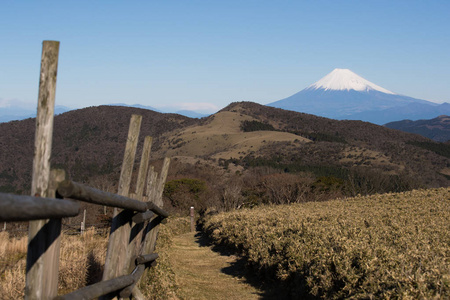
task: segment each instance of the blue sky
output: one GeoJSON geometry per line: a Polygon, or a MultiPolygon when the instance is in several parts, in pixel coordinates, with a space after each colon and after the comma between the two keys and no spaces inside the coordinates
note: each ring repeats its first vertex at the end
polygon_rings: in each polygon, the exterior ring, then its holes
{"type": "Polygon", "coordinates": [[[114,103],[140,104],[156,107],[175,107],[213,112],[234,101],[253,101],[265,104],[290,96],[318,80],[336,68],[347,68],[376,84],[397,93],[436,102],[450,102],[450,1],[211,1],[19,1],[3,0],[0,12],[0,107],[20,103],[35,108],[37,99],[42,40],[56,40],[61,41],[57,85],[56,104],[73,108],[114,103]]]}

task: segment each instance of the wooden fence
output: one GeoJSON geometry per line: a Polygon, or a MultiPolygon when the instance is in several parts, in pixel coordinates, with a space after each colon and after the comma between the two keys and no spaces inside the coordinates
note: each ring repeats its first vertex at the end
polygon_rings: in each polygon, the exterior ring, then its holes
{"type": "Polygon", "coordinates": [[[158,256],[154,251],[159,225],[169,214],[162,209],[162,194],[171,159],[165,159],[159,176],[149,164],[152,138],[146,136],[137,178],[135,193],[131,193],[130,188],[142,116],[133,115],[131,119],[122,167],[119,181],[118,194],[112,194],[77,183],[67,179],[64,170],[50,170],[50,161],[52,141],[54,105],[59,42],[44,40],[43,44],[36,125],[35,146],[33,165],[31,196],[23,196],[0,193],[0,221],[30,221],[28,241],[26,276],[25,299],[102,299],[125,298],[145,299],[136,286],[145,270],[153,265],[158,256]],[[77,216],[80,212],[80,206],[77,200],[115,208],[114,210],[102,281],[62,296],[57,296],[61,227],[61,218],[77,216]]]}

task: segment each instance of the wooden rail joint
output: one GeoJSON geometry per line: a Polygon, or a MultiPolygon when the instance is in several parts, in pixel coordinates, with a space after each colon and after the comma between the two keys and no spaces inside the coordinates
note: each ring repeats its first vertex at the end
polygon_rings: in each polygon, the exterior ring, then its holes
{"type": "MultiPolygon", "coordinates": [[[[58,184],[57,192],[64,197],[100,205],[119,208],[145,213],[149,210],[158,215],[164,218],[168,218],[169,213],[152,202],[143,202],[127,197],[102,191],[70,180],[65,180],[58,184]]],[[[147,218],[149,214],[141,216],[147,218]]]]}
{"type": "Polygon", "coordinates": [[[101,297],[113,293],[118,293],[121,298],[129,298],[136,284],[142,276],[146,268],[151,266],[155,266],[158,255],[156,252],[148,255],[141,255],[136,258],[137,265],[129,275],[120,276],[109,280],[99,282],[85,287],[68,294],[54,298],[54,300],[67,300],[90,299],[101,297]]]}

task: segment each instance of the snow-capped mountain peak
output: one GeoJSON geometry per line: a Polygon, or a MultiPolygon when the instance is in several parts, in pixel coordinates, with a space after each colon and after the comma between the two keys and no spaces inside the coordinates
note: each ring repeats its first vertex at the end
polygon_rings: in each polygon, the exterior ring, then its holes
{"type": "Polygon", "coordinates": [[[316,89],[333,90],[347,90],[366,91],[373,90],[388,94],[396,94],[375,84],[365,79],[348,69],[339,69],[337,68],[315,83],[309,86],[307,89],[311,89],[318,90],[316,89]]]}

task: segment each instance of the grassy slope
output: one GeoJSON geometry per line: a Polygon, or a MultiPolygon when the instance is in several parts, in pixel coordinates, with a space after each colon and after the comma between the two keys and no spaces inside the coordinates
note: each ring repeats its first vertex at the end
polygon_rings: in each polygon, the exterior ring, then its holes
{"type": "Polygon", "coordinates": [[[162,146],[168,156],[185,156],[210,155],[214,158],[220,158],[229,159],[230,157],[237,158],[244,156],[252,151],[257,152],[261,147],[273,142],[292,142],[296,140],[303,143],[310,142],[309,140],[291,133],[270,131],[242,132],[240,128],[241,122],[247,120],[253,120],[252,117],[234,112],[224,111],[214,115],[207,124],[201,125],[194,125],[184,129],[165,141],[162,146]]]}
{"type": "Polygon", "coordinates": [[[251,210],[243,210],[212,216],[206,223],[206,228],[217,242],[222,242],[242,250],[255,267],[270,277],[284,282],[294,296],[301,297],[340,298],[354,297],[359,298],[383,298],[396,297],[418,298],[449,297],[450,265],[450,222],[450,189],[439,189],[435,190],[422,190],[405,193],[379,195],[324,202],[294,205],[263,207],[251,210]]]}
{"type": "MultiPolygon", "coordinates": [[[[173,114],[163,114],[138,108],[104,106],[87,108],[69,112],[56,116],[52,157],[52,166],[65,169],[73,180],[87,182],[94,180],[112,182],[117,182],[127,133],[130,114],[139,114],[143,116],[140,140],[138,146],[138,156],[142,148],[144,136],[149,135],[154,137],[152,157],[159,158],[166,156],[188,156],[208,159],[217,165],[217,159],[224,159],[244,157],[248,155],[269,157],[282,155],[288,161],[301,161],[302,165],[331,165],[341,168],[370,168],[382,173],[412,176],[423,186],[431,187],[448,186],[449,178],[450,158],[437,154],[431,147],[445,147],[422,137],[359,121],[339,121],[268,107],[254,103],[241,102],[231,104],[218,113],[205,119],[193,119],[173,114]],[[266,131],[244,132],[240,131],[241,121],[255,121],[269,124],[279,131],[266,131]],[[428,145],[428,149],[416,145],[428,145]]],[[[35,120],[29,119],[0,124],[0,191],[28,194],[30,187],[35,120]]]]}

